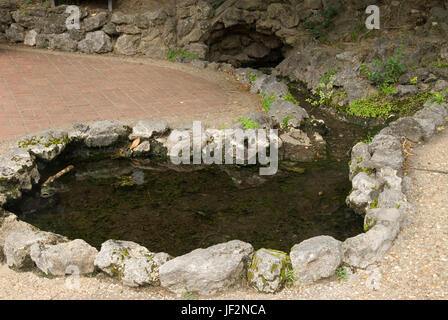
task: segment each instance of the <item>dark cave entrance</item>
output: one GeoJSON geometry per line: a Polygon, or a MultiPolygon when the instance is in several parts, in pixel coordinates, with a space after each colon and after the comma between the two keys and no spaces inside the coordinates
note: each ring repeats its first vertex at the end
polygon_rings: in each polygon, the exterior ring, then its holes
{"type": "Polygon", "coordinates": [[[289,47],[285,45],[280,38],[274,35],[267,34],[256,31],[255,25],[241,24],[226,28],[222,24],[218,24],[209,37],[207,43],[210,49],[208,60],[216,62],[226,62],[231,64],[236,67],[267,68],[275,67],[284,60],[284,52],[289,47]]]}

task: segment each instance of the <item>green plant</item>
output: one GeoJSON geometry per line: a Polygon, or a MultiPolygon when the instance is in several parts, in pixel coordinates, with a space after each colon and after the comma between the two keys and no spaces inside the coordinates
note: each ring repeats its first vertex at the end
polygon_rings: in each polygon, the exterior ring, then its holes
{"type": "Polygon", "coordinates": [[[320,79],[318,87],[315,91],[318,96],[319,96],[319,100],[314,100],[309,98],[305,100],[314,106],[325,104],[328,105],[332,102],[334,95],[335,97],[334,85],[336,78],[335,76],[338,70],[335,68],[330,68],[320,79]]]}
{"type": "Polygon", "coordinates": [[[436,58],[438,59],[436,60],[432,62],[431,61],[431,66],[438,68],[447,68],[448,66],[448,62],[442,61],[441,62],[440,58],[436,58]]]}
{"type": "Polygon", "coordinates": [[[187,291],[187,292],[182,293],[182,298],[185,300],[197,300],[198,298],[198,297],[197,293],[191,291],[187,291]]]}
{"type": "Polygon", "coordinates": [[[393,56],[384,61],[376,59],[372,62],[374,69],[369,69],[365,63],[361,63],[361,71],[365,73],[369,80],[373,83],[379,88],[385,85],[389,85],[397,82],[399,77],[406,71],[406,68],[403,61],[406,54],[399,49],[395,51],[393,56]]]}
{"type": "Polygon", "coordinates": [[[297,280],[297,279],[295,275],[294,270],[290,269],[286,272],[285,277],[285,284],[288,286],[292,286],[296,284],[297,280]]]}
{"type": "Polygon", "coordinates": [[[252,72],[249,72],[247,76],[247,79],[248,77],[250,83],[252,84],[253,83],[258,79],[258,75],[252,72]]]}
{"type": "Polygon", "coordinates": [[[299,105],[299,103],[294,97],[291,93],[292,92],[289,92],[283,96],[282,97],[283,100],[291,102],[297,105],[299,105]]]}
{"type": "Polygon", "coordinates": [[[259,124],[249,119],[247,119],[243,116],[238,119],[239,121],[242,125],[244,130],[254,129],[257,128],[257,129],[260,128],[259,124]]]}
{"type": "Polygon", "coordinates": [[[372,203],[370,205],[370,209],[374,209],[378,208],[378,203],[379,199],[377,198],[375,199],[374,199],[372,203]]]}
{"type": "Polygon", "coordinates": [[[272,104],[275,102],[276,98],[275,94],[273,93],[272,93],[268,96],[266,98],[264,94],[259,95],[262,97],[262,102],[261,100],[262,107],[265,111],[269,111],[272,104]]]}
{"type": "Polygon", "coordinates": [[[336,274],[339,280],[344,280],[348,278],[348,274],[346,269],[343,267],[338,267],[336,270],[336,274]]]}
{"type": "Polygon", "coordinates": [[[393,110],[393,105],[388,101],[384,99],[381,94],[376,94],[366,97],[368,98],[359,99],[352,102],[347,110],[347,113],[355,116],[367,118],[380,118],[388,116],[393,110]]]}
{"type": "Polygon", "coordinates": [[[167,58],[171,61],[175,61],[177,57],[183,57],[187,59],[199,59],[199,56],[186,50],[187,49],[181,49],[178,48],[174,49],[170,49],[167,53],[167,58]]]}
{"type": "Polygon", "coordinates": [[[285,116],[287,117],[283,118],[281,126],[282,129],[285,130],[288,128],[288,124],[289,120],[295,119],[295,117],[293,116],[285,116]]]}
{"type": "Polygon", "coordinates": [[[434,99],[434,102],[431,103],[431,105],[438,104],[443,104],[446,102],[447,102],[448,89],[444,92],[434,92],[436,93],[432,94],[431,99],[434,99]]]}
{"type": "Polygon", "coordinates": [[[418,77],[417,76],[415,77],[410,80],[410,84],[414,85],[417,84],[418,80],[418,77]]]}
{"type": "Polygon", "coordinates": [[[383,84],[380,88],[380,90],[383,94],[388,95],[390,95],[396,93],[396,91],[395,87],[394,87],[389,84],[383,84]]]}

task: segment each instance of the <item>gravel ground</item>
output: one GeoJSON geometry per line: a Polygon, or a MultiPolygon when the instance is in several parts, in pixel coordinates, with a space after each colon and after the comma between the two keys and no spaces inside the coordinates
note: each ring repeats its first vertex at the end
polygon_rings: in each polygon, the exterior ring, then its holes
{"type": "MultiPolygon", "coordinates": [[[[412,169],[416,168],[448,171],[448,160],[446,156],[448,147],[448,131],[446,130],[424,145],[416,146],[413,150],[414,155],[409,159],[407,172],[412,181],[411,189],[407,192],[408,199],[414,206],[415,210],[409,214],[408,224],[402,230],[391,249],[379,264],[371,266],[366,270],[350,271],[347,279],[340,280],[335,277],[308,286],[287,288],[275,296],[260,294],[249,288],[235,289],[210,299],[362,299],[448,299],[448,205],[447,201],[448,187],[448,174],[434,173],[412,169]]],[[[17,273],[0,264],[0,299],[172,299],[180,299],[161,288],[150,287],[138,289],[122,287],[119,282],[102,274],[87,278],[80,278],[79,289],[68,289],[65,279],[50,279],[33,272],[17,273]]]]}

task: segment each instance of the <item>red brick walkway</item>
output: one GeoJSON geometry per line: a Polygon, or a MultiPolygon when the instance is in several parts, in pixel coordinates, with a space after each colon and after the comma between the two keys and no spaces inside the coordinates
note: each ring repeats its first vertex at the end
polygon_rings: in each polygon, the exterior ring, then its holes
{"type": "Polygon", "coordinates": [[[222,108],[227,102],[227,96],[218,85],[190,74],[168,68],[145,64],[126,62],[116,59],[107,59],[67,55],[56,55],[39,51],[8,50],[0,48],[0,141],[15,136],[79,121],[86,121],[112,119],[163,118],[199,114],[222,108]]]}

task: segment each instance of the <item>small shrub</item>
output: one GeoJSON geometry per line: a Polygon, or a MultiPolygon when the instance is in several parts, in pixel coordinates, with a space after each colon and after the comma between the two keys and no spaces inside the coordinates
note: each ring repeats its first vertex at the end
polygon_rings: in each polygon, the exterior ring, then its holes
{"type": "Polygon", "coordinates": [[[365,73],[369,80],[373,83],[379,88],[385,85],[393,84],[397,82],[399,77],[405,72],[406,72],[406,68],[403,61],[406,54],[400,50],[396,50],[393,56],[384,61],[377,59],[373,60],[373,70],[369,69],[365,63],[361,64],[361,71],[365,72],[365,73]]]}

